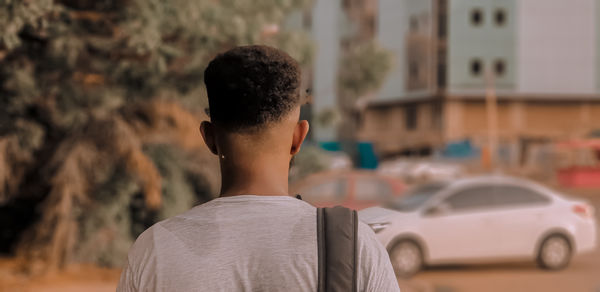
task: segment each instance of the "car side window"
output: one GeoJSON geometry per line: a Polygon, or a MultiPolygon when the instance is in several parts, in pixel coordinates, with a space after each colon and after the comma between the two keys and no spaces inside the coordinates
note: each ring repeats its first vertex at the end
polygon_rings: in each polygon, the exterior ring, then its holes
{"type": "Polygon", "coordinates": [[[345,196],[346,189],[345,180],[341,179],[336,179],[330,181],[324,182],[314,185],[302,190],[300,194],[305,201],[313,203],[318,202],[328,202],[337,203],[342,202],[345,196]]]}
{"type": "Polygon", "coordinates": [[[533,205],[544,204],[550,201],[546,196],[542,195],[531,189],[519,186],[507,185],[496,186],[494,201],[495,199],[495,205],[499,207],[506,206],[533,205]]]}
{"type": "Polygon", "coordinates": [[[454,210],[458,211],[475,210],[488,209],[494,207],[494,191],[492,186],[477,186],[460,190],[446,198],[444,201],[447,204],[454,210]]]}
{"type": "Polygon", "coordinates": [[[363,201],[382,201],[388,198],[392,195],[392,190],[389,184],[385,181],[376,178],[372,178],[360,177],[355,182],[355,196],[356,200],[363,201]]]}

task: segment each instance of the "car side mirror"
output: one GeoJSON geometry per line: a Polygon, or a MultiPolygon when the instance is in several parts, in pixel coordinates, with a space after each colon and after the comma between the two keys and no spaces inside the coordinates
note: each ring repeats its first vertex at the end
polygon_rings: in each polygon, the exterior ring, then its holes
{"type": "Polygon", "coordinates": [[[449,211],[449,207],[447,204],[441,203],[440,204],[432,206],[428,208],[424,211],[424,215],[429,216],[439,216],[447,214],[449,211]]]}

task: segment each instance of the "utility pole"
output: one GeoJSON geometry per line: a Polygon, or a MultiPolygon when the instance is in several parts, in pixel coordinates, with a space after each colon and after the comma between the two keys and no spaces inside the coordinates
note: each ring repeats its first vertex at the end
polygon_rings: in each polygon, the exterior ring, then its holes
{"type": "Polygon", "coordinates": [[[495,88],[495,79],[494,72],[488,68],[485,73],[486,87],[485,95],[486,103],[487,128],[488,134],[488,144],[488,165],[484,165],[490,170],[496,170],[497,166],[498,138],[497,111],[497,98],[495,88]]]}

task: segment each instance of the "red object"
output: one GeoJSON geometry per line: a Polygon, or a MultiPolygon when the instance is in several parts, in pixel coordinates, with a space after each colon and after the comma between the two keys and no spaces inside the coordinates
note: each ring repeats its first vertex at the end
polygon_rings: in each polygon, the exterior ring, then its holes
{"type": "Polygon", "coordinates": [[[405,184],[400,180],[377,174],[373,172],[365,171],[342,171],[338,172],[329,172],[314,174],[291,186],[290,189],[292,194],[300,194],[302,199],[317,207],[330,207],[340,205],[351,209],[358,210],[378,205],[397,196],[401,196],[405,189],[405,184]],[[362,191],[358,190],[359,181],[367,183],[363,186],[376,188],[376,190],[362,191]],[[323,189],[323,194],[319,194],[319,188],[323,189]],[[338,182],[340,186],[330,186],[338,182]],[[333,192],[339,191],[339,194],[331,194],[333,189],[333,192]]]}
{"type": "Polygon", "coordinates": [[[572,140],[560,142],[556,143],[557,147],[562,148],[570,149],[581,148],[589,148],[593,149],[600,150],[600,139],[586,139],[582,140],[572,140]]]}
{"type": "Polygon", "coordinates": [[[591,206],[580,204],[578,204],[573,206],[573,212],[585,218],[592,218],[593,216],[593,210],[591,206]]]}
{"type": "Polygon", "coordinates": [[[567,187],[600,187],[600,167],[569,167],[569,168],[558,169],[557,177],[560,184],[567,187]]]}
{"type": "MultiPolygon", "coordinates": [[[[600,187],[600,164],[595,166],[578,166],[574,165],[569,167],[560,168],[557,172],[557,179],[562,186],[571,187],[584,187],[595,188],[600,187]]],[[[600,139],[586,139],[584,140],[571,140],[557,143],[556,145],[559,149],[566,150],[589,149],[595,152],[595,154],[600,160],[600,139]]]]}

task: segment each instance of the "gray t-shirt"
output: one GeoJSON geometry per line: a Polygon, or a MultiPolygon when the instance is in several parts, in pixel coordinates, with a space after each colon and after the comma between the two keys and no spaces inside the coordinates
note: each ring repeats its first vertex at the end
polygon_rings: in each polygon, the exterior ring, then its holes
{"type": "MultiPolygon", "coordinates": [[[[182,214],[158,223],[141,234],[130,250],[127,263],[121,275],[117,291],[317,291],[317,256],[316,209],[307,203],[289,196],[265,196],[243,195],[239,196],[218,198],[194,208],[182,214]]],[[[361,222],[358,231],[358,246],[359,266],[358,283],[359,291],[400,291],[387,253],[368,226],[361,222]]]]}

